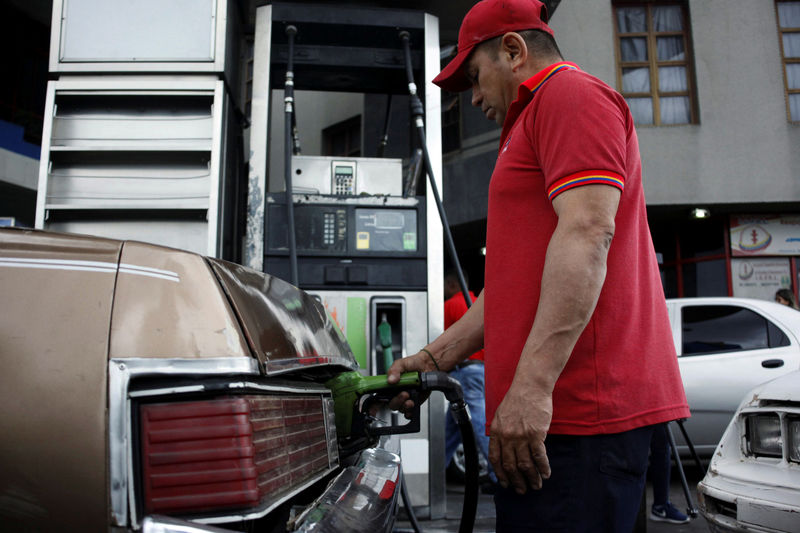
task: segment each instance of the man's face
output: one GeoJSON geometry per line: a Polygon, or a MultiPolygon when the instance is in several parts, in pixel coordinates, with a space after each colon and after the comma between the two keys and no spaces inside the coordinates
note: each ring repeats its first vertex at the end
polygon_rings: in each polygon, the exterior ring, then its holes
{"type": "Polygon", "coordinates": [[[487,119],[492,120],[502,126],[508,109],[514,98],[514,85],[511,71],[507,62],[503,60],[502,49],[495,55],[492,48],[497,43],[487,43],[477,47],[468,60],[465,70],[465,74],[472,84],[472,105],[481,108],[487,119]]]}

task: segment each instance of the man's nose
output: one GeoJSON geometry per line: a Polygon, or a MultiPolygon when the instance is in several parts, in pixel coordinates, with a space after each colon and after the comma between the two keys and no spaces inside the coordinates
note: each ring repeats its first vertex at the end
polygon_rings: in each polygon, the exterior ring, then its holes
{"type": "Polygon", "coordinates": [[[471,105],[475,106],[476,107],[480,107],[481,105],[482,100],[482,96],[478,88],[473,86],[472,88],[472,92],[471,105]]]}

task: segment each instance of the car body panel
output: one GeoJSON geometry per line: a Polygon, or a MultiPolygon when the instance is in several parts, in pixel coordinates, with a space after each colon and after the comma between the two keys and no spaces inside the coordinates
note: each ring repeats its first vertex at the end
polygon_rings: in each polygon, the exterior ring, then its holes
{"type": "MultiPolygon", "coordinates": [[[[759,384],[800,368],[800,312],[773,302],[752,299],[721,297],[668,299],[667,303],[684,387],[691,412],[691,418],[685,422],[685,428],[698,452],[708,456],[713,452],[739,403],[743,394],[759,384]],[[735,306],[757,313],[779,327],[789,340],[789,345],[763,349],[727,351],[689,355],[683,353],[683,335],[682,312],[684,308],[694,306],[735,306]],[[763,365],[770,365],[776,361],[781,361],[780,366],[772,368],[763,365]]],[[[682,450],[687,449],[682,434],[676,432],[677,443],[682,450]]]]}
{"type": "MultiPolygon", "coordinates": [[[[746,395],[728,426],[715,452],[706,476],[698,485],[700,508],[712,530],[723,531],[800,532],[800,463],[789,461],[785,451],[783,457],[756,457],[748,452],[744,416],[762,413],[779,413],[783,416],[800,417],[800,371],[795,371],[758,386],[746,395]]],[[[786,449],[787,437],[784,433],[782,447],[786,449]]]]}
{"type": "Polygon", "coordinates": [[[351,350],[339,328],[330,318],[321,303],[307,293],[276,277],[264,276],[239,265],[214,259],[208,259],[230,300],[242,324],[245,336],[252,350],[269,376],[299,368],[307,368],[321,364],[342,366],[346,370],[354,370],[358,368],[351,350]]]}
{"type": "Polygon", "coordinates": [[[202,256],[143,243],[126,241],[122,250],[111,328],[110,357],[114,359],[134,357],[142,358],[251,357],[251,352],[243,339],[237,319],[212,271],[202,256]]]}
{"type": "Polygon", "coordinates": [[[7,438],[0,439],[0,521],[10,530],[39,530],[52,528],[54,518],[63,516],[65,529],[95,531],[107,529],[106,405],[108,334],[117,264],[122,245],[119,241],[52,236],[33,231],[4,231],[0,259],[0,282],[4,302],[3,317],[0,323],[0,434],[7,438]],[[34,298],[30,291],[31,285],[38,289],[34,298]]]}
{"type": "MultiPolygon", "coordinates": [[[[138,407],[142,401],[173,402],[183,398],[212,399],[233,394],[288,396],[311,392],[322,397],[325,411],[333,413],[331,393],[323,384],[339,372],[358,368],[348,345],[319,302],[290,284],[238,266],[178,250],[142,243],[13,228],[0,229],[0,286],[6,306],[0,318],[0,473],[0,523],[10,530],[138,530],[148,517],[142,512],[138,407]]],[[[285,485],[274,501],[267,497],[255,508],[189,516],[194,531],[259,519],[305,492],[324,493],[326,479],[341,469],[334,423],[324,422],[327,463],[310,478],[285,485]]],[[[380,502],[381,519],[393,523],[398,493],[393,489],[388,493],[392,506],[380,502]]],[[[359,490],[355,504],[377,495],[359,490]]],[[[337,493],[328,488],[327,495],[337,502],[337,493]]],[[[289,454],[287,444],[278,446],[282,453],[289,454]]],[[[182,515],[164,520],[181,522],[182,515]]]]}

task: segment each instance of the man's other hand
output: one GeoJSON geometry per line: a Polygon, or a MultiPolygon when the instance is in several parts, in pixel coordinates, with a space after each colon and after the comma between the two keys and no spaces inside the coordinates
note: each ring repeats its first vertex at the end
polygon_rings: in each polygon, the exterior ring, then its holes
{"type": "Polygon", "coordinates": [[[534,489],[541,489],[543,480],[550,477],[551,472],[544,441],[552,418],[552,396],[546,393],[534,394],[529,390],[512,385],[495,413],[490,429],[489,459],[500,484],[506,488],[510,485],[520,494],[526,494],[528,485],[534,489]]]}

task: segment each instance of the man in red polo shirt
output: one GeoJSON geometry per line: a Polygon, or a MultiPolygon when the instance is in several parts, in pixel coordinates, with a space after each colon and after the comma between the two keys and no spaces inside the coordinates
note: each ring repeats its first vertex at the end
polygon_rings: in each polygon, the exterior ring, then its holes
{"type": "MultiPolygon", "coordinates": [[[[657,263],[648,228],[637,137],[630,112],[621,94],[562,58],[546,20],[545,6],[537,0],[481,0],[468,12],[461,25],[457,55],[433,81],[450,92],[472,89],[472,103],[502,127],[498,158],[489,187],[485,288],[463,318],[415,355],[395,362],[388,374],[392,383],[405,371],[449,370],[482,346],[485,350],[487,428],[490,436],[490,461],[503,488],[495,497],[498,531],[631,531],[641,501],[653,425],[690,416],[676,359],[657,263]]],[[[391,404],[406,410],[410,401],[401,393],[391,404]]]]}

